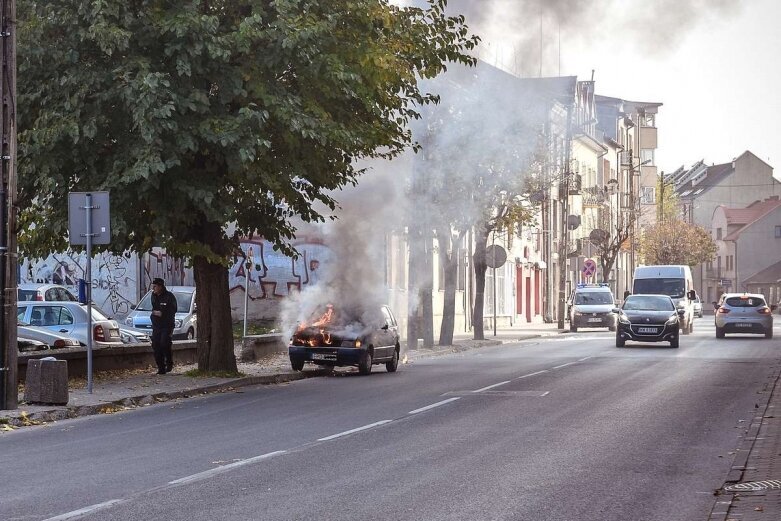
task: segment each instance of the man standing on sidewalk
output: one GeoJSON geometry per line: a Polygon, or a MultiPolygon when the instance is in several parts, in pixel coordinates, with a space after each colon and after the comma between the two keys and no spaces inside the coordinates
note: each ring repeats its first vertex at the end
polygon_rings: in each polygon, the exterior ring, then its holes
{"type": "Polygon", "coordinates": [[[164,374],[173,370],[172,345],[172,335],[175,324],[175,316],[177,309],[177,302],[175,296],[165,288],[165,281],[160,278],[155,278],[152,283],[152,310],[151,314],[152,332],[151,341],[155,359],[158,369],[157,374],[164,374]]]}

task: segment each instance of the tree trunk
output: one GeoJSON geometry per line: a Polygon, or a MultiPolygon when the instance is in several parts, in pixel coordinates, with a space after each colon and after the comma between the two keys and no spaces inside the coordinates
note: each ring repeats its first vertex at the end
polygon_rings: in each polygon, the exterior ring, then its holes
{"type": "MultiPolygon", "coordinates": [[[[223,371],[233,373],[237,372],[237,368],[234,347],[230,306],[228,268],[223,264],[215,264],[203,256],[194,256],[194,275],[196,287],[197,323],[197,336],[198,370],[204,372],[223,371]]],[[[208,223],[203,226],[203,242],[209,245],[216,254],[227,256],[221,230],[219,226],[208,223]]]]}
{"type": "Polygon", "coordinates": [[[489,231],[486,225],[477,226],[475,241],[475,250],[473,256],[473,262],[475,277],[475,290],[473,320],[474,340],[484,340],[484,307],[486,275],[487,268],[486,257],[486,250],[489,231]]]}
{"type": "Polygon", "coordinates": [[[433,242],[432,231],[427,227],[423,227],[423,249],[424,253],[423,260],[424,277],[420,289],[420,294],[421,316],[422,322],[421,326],[422,330],[423,346],[429,348],[434,347],[433,318],[433,260],[432,256],[433,242]]]}
{"type": "Polygon", "coordinates": [[[452,345],[455,322],[455,300],[457,283],[458,261],[460,254],[460,241],[463,235],[462,233],[456,240],[452,235],[448,227],[443,227],[436,232],[439,240],[439,253],[440,261],[443,265],[444,277],[444,292],[443,313],[440,331],[439,342],[440,346],[452,345]]]}

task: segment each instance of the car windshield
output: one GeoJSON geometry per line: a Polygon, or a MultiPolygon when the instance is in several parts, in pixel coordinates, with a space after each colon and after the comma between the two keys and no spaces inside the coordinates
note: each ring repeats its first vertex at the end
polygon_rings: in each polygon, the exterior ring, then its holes
{"type": "Polygon", "coordinates": [[[766,305],[766,304],[763,298],[755,297],[750,297],[742,296],[740,297],[730,297],[726,299],[726,304],[731,307],[761,307],[766,305]]]}
{"type": "Polygon", "coordinates": [[[654,296],[634,295],[629,297],[628,297],[623,306],[623,310],[640,310],[663,311],[673,311],[675,307],[669,298],[660,296],[654,296]]]}
{"type": "Polygon", "coordinates": [[[682,298],[685,294],[684,278],[651,278],[647,279],[635,279],[634,284],[634,294],[651,294],[668,295],[673,298],[682,298]]]}
{"type": "Polygon", "coordinates": [[[604,291],[600,292],[576,292],[574,304],[588,305],[605,304],[613,304],[613,299],[612,294],[604,291]]]}

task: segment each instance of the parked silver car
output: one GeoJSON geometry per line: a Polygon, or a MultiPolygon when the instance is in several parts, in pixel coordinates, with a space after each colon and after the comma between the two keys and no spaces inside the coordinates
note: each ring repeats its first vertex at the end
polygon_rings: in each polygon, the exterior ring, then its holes
{"type": "Polygon", "coordinates": [[[43,343],[49,349],[56,349],[74,347],[78,347],[82,344],[76,339],[61,333],[52,331],[42,327],[34,327],[24,322],[19,322],[17,328],[17,337],[32,340],[43,343]]]}
{"type": "Polygon", "coordinates": [[[17,301],[70,301],[74,302],[78,301],[77,297],[65,286],[54,284],[32,283],[18,284],[17,297],[17,301]]]}
{"type": "Polygon", "coordinates": [[[773,319],[772,312],[776,309],[776,305],[768,306],[763,295],[746,293],[726,293],[721,295],[719,302],[714,302],[715,314],[716,338],[724,338],[726,333],[741,333],[764,334],[766,338],[773,338],[773,319]]]}
{"type": "MultiPolygon", "coordinates": [[[[177,312],[175,316],[175,327],[172,335],[173,339],[194,339],[196,334],[197,313],[195,301],[196,288],[192,286],[172,286],[167,288],[177,299],[177,312]]],[[[125,320],[125,325],[142,331],[151,332],[152,327],[150,317],[152,309],[151,299],[152,291],[150,290],[132,310],[125,320]]]]}
{"type": "MultiPolygon", "coordinates": [[[[87,327],[87,305],[76,302],[35,302],[30,301],[17,303],[17,320],[38,327],[63,334],[79,341],[82,345],[86,345],[88,336],[87,327]]],[[[93,347],[105,347],[124,344],[121,339],[119,324],[114,320],[105,320],[105,316],[98,310],[92,309],[92,331],[93,347]]]]}

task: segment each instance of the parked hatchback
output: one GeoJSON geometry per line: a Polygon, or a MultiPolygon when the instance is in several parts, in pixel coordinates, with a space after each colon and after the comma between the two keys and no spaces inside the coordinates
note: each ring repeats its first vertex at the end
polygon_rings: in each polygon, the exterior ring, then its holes
{"type": "MultiPolygon", "coordinates": [[[[173,339],[195,339],[197,328],[197,311],[195,302],[196,288],[192,286],[172,286],[165,288],[174,295],[177,301],[177,312],[175,316],[175,327],[172,335],[173,339]]],[[[125,320],[125,325],[147,332],[152,332],[151,317],[152,305],[151,301],[152,291],[150,290],[132,310],[125,320]]]]}
{"type": "MultiPolygon", "coordinates": [[[[17,307],[17,321],[27,323],[32,326],[44,328],[78,340],[82,345],[86,345],[88,337],[87,326],[87,305],[76,302],[18,302],[17,307]]],[[[97,310],[93,309],[92,320],[92,331],[93,347],[105,347],[124,344],[121,339],[119,324],[114,320],[108,320],[97,310]]]]}
{"type": "Polygon", "coordinates": [[[768,306],[763,295],[759,294],[739,293],[726,293],[721,295],[719,301],[714,303],[715,313],[716,338],[724,338],[726,333],[743,333],[764,334],[766,338],[773,338],[773,319],[772,312],[776,309],[776,305],[768,306]]]}
{"type": "Polygon", "coordinates": [[[18,285],[17,297],[17,301],[61,301],[74,302],[78,301],[77,297],[67,288],[64,286],[53,284],[27,283],[18,285]]]}

